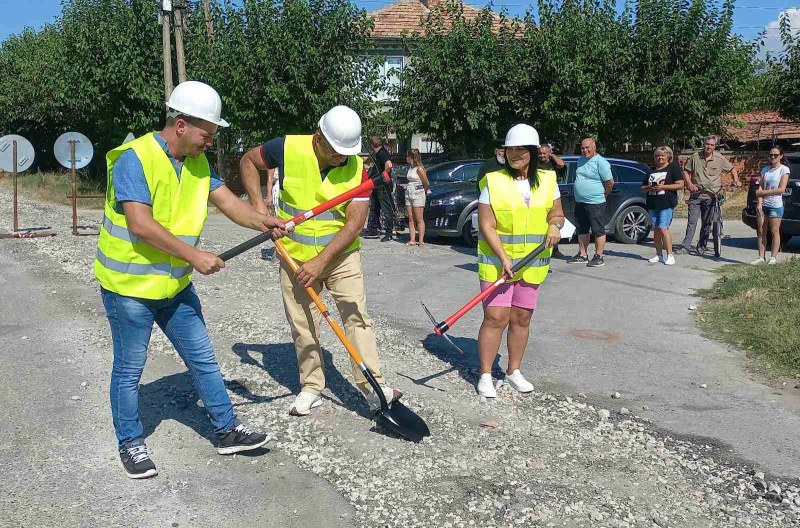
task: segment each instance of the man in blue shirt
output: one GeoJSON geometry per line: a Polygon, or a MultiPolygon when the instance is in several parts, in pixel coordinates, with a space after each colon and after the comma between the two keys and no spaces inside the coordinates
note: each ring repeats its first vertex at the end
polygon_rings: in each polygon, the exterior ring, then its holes
{"type": "Polygon", "coordinates": [[[578,161],[574,186],[575,206],[575,216],[579,245],[579,253],[566,262],[571,263],[585,263],[590,267],[599,267],[604,266],[603,252],[606,240],[605,222],[606,202],[606,197],[613,187],[614,182],[609,162],[597,153],[595,140],[587,137],[581,141],[581,156],[578,161]],[[590,241],[590,231],[595,237],[595,254],[591,261],[588,257],[588,248],[590,241]]]}

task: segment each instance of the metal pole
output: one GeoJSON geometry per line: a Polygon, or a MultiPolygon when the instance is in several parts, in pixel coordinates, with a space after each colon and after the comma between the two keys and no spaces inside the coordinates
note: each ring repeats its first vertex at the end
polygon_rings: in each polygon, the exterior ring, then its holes
{"type": "Polygon", "coordinates": [[[162,43],[163,63],[164,75],[165,97],[165,101],[168,100],[173,90],[172,65],[171,58],[170,15],[168,11],[162,11],[161,15],[162,27],[162,43]]]}
{"type": "Polygon", "coordinates": [[[185,82],[187,78],[185,63],[183,31],[183,14],[182,16],[183,3],[179,1],[176,4],[174,13],[175,15],[175,37],[176,53],[178,73],[178,79],[179,83],[185,82]]]}
{"type": "Polygon", "coordinates": [[[72,194],[71,198],[72,206],[72,233],[75,237],[78,235],[77,224],[77,179],[75,166],[76,164],[75,155],[76,145],[76,140],[69,140],[71,156],[70,158],[71,166],[71,178],[72,194]]]}
{"type": "Polygon", "coordinates": [[[18,205],[17,182],[18,173],[17,171],[18,159],[17,142],[15,139],[12,143],[12,159],[13,167],[12,165],[13,185],[13,232],[17,233],[19,229],[18,214],[18,205]]]}

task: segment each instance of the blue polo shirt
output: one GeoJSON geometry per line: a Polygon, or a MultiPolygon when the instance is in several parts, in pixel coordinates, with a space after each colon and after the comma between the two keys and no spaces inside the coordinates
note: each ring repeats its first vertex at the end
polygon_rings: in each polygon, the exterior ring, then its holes
{"type": "Polygon", "coordinates": [[[580,157],[577,163],[576,176],[574,184],[574,194],[576,202],[591,204],[601,204],[606,202],[603,182],[613,179],[612,174],[611,167],[608,161],[597,153],[592,158],[580,157]]]}
{"type": "MultiPolygon", "coordinates": [[[[118,203],[129,201],[138,202],[152,206],[151,195],[144,173],[143,166],[134,150],[129,149],[120,156],[114,166],[112,176],[115,196],[118,203]]],[[[172,157],[165,139],[157,133],[153,135],[173,165],[177,178],[180,179],[183,160],[178,160],[172,157]]],[[[212,192],[224,184],[209,164],[211,177],[210,184],[210,191],[212,192]]]]}

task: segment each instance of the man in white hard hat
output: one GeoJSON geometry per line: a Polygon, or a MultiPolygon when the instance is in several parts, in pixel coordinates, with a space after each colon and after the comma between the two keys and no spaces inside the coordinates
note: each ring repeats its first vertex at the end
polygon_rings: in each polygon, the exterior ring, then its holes
{"type": "Polygon", "coordinates": [[[138,479],[155,476],[157,471],[144,440],[143,427],[139,417],[139,383],[145,364],[153,323],[157,323],[173,344],[191,372],[194,385],[215,428],[218,454],[229,454],[259,448],[270,440],[270,435],[256,432],[238,421],[231,404],[203,319],[200,302],[191,281],[193,269],[205,275],[219,271],[225,265],[216,255],[196,248],[207,216],[208,200],[236,224],[262,231],[273,230],[275,237],[286,235],[283,220],[268,217],[235,196],[215,174],[203,152],[210,147],[218,127],[228,125],[221,117],[221,100],[214,88],[199,82],[189,81],[177,85],[168,102],[168,118],[162,131],[148,133],[116,148],[107,154],[108,178],[104,220],[99,238],[94,268],[111,328],[114,358],[110,387],[112,415],[123,467],[128,477],[138,479]]]}
{"type": "MultiPolygon", "coordinates": [[[[295,275],[284,262],[281,267],[281,286],[286,316],[291,327],[298,360],[301,390],[290,407],[290,414],[296,416],[308,415],[312,409],[322,404],[320,393],[326,387],[319,337],[320,313],[304,288],[311,286],[318,292],[325,286],[334,298],[348,337],[383,388],[387,401],[391,402],[401,397],[401,392],[386,387],[381,373],[373,324],[366,310],[365,290],[359,250],[361,244],[359,236],[369,210],[370,191],[297,226],[285,241],[286,250],[301,266],[295,275]]],[[[345,106],[335,106],[323,116],[315,133],[311,135],[298,135],[275,138],[247,152],[241,161],[240,170],[243,183],[253,206],[262,211],[267,210],[261,194],[259,170],[279,168],[280,184],[279,217],[287,220],[357,186],[368,179],[361,157],[361,121],[356,112],[345,106]]],[[[378,409],[379,401],[358,367],[353,363],[353,375],[357,385],[366,397],[370,408],[378,409]]]]}

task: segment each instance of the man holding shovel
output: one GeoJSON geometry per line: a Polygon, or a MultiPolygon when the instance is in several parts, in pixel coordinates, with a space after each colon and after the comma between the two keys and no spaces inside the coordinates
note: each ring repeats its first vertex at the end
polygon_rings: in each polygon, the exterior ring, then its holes
{"type": "MultiPolygon", "coordinates": [[[[290,407],[290,415],[305,416],[323,403],[320,394],[326,385],[319,339],[320,312],[304,288],[311,286],[318,294],[324,285],[334,298],[348,338],[363,357],[364,363],[374,373],[388,403],[402,397],[400,391],[387,387],[381,374],[373,325],[367,313],[364,283],[359,250],[361,244],[359,236],[368,214],[370,191],[296,226],[284,241],[288,254],[301,265],[295,274],[285,262],[281,262],[281,287],[286,316],[291,328],[299,365],[301,390],[290,407]]],[[[261,212],[267,211],[261,193],[258,171],[279,168],[280,184],[279,217],[287,220],[357,186],[369,178],[358,155],[361,150],[361,120],[353,110],[345,106],[336,106],[322,116],[315,134],[280,137],[247,151],[240,164],[241,178],[253,206],[261,212]]],[[[357,366],[353,363],[353,374],[357,385],[367,398],[370,409],[377,410],[381,403],[357,366]]]]}
{"type": "Polygon", "coordinates": [[[176,86],[167,103],[168,115],[165,127],[119,146],[107,154],[108,178],[104,220],[98,242],[94,269],[111,328],[114,358],[110,387],[112,415],[122,463],[128,478],[139,479],[155,476],[157,471],[143,437],[143,426],[139,416],[139,383],[145,365],[153,324],[157,323],[173,344],[192,374],[192,379],[217,434],[217,450],[221,455],[259,448],[270,440],[269,436],[252,430],[237,420],[207,333],[199,299],[191,282],[193,269],[205,275],[219,271],[225,263],[215,255],[196,248],[208,214],[208,200],[236,224],[281,236],[287,234],[283,220],[268,217],[238,199],[215,174],[204,154],[211,145],[218,127],[228,125],[221,117],[221,99],[215,90],[204,83],[188,81],[176,86]]]}

